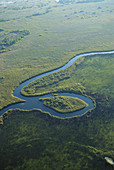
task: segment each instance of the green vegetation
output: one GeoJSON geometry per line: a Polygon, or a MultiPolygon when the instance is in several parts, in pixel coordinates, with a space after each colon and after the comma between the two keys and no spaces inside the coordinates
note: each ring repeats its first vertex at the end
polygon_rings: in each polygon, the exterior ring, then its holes
{"type": "MultiPolygon", "coordinates": [[[[105,156],[112,157],[110,158],[114,159],[114,150],[113,152],[114,144],[114,137],[113,132],[114,126],[113,105],[114,101],[113,94],[113,73],[114,54],[108,55],[103,55],[92,56],[81,58],[72,66],[66,70],[55,74],[59,77],[62,72],[67,75],[67,70],[70,74],[70,78],[61,81],[53,84],[45,87],[45,92],[60,91],[65,91],[76,92],[78,91],[83,94],[87,94],[95,98],[97,107],[93,110],[89,112],[81,118],[77,118],[62,120],[54,118],[47,114],[39,111],[22,111],[14,110],[10,111],[3,116],[2,116],[0,121],[1,123],[0,136],[1,142],[0,153],[2,158],[0,163],[2,168],[17,169],[45,169],[68,169],[72,170],[79,169],[99,170],[103,169],[108,170],[112,170],[113,166],[108,164],[103,158],[105,156]],[[71,83],[76,81],[83,82],[83,86],[79,83],[71,83]],[[2,125],[4,121],[4,128],[2,125]]],[[[39,89],[39,93],[44,88],[44,87],[39,89]]]]}
{"type": "MultiPolygon", "coordinates": [[[[114,161],[114,117],[113,112],[114,104],[114,85],[113,81],[114,55],[99,55],[97,56],[87,57],[81,58],[69,68],[56,74],[51,75],[37,81],[24,88],[22,91],[25,95],[32,95],[59,92],[71,92],[91,96],[96,102],[96,106],[95,110],[90,111],[81,118],[77,118],[62,120],[54,118],[47,114],[40,111],[27,111],[11,110],[0,117],[0,170],[8,169],[45,170],[49,169],[64,170],[81,170],[85,169],[94,170],[112,170],[114,166],[108,165],[102,156],[111,157],[114,161]]],[[[13,90],[22,82],[29,78],[47,71],[54,69],[63,65],[71,58],[77,54],[93,51],[103,51],[114,50],[114,19],[113,0],[105,0],[101,2],[79,3],[81,0],[74,1],[77,3],[60,4],[53,0],[43,0],[39,1],[35,0],[22,1],[18,0],[11,4],[4,2],[0,6],[0,39],[1,43],[0,48],[1,53],[0,56],[0,110],[9,104],[18,102],[22,100],[13,96],[13,90]],[[21,39],[22,32],[19,31],[29,30],[30,34],[21,39]],[[16,38],[19,40],[12,44],[16,38]]],[[[82,2],[88,2],[84,0],[82,2]]]]}
{"type": "Polygon", "coordinates": [[[114,85],[113,83],[114,71],[113,73],[114,63],[114,54],[106,55],[98,55],[86,57],[81,58],[77,60],[75,64],[67,69],[63,71],[61,71],[55,74],[47,76],[44,77],[31,83],[24,88],[23,87],[22,93],[29,96],[36,95],[40,95],[53,92],[71,92],[81,94],[90,94],[94,96],[99,94],[105,96],[105,98],[109,97],[109,96],[113,98],[114,85]],[[59,80],[62,75],[66,76],[69,75],[68,78],[59,80]],[[56,80],[55,82],[53,81],[56,80]]]}
{"type": "MultiPolygon", "coordinates": [[[[113,29],[114,25],[113,19],[114,13],[112,3],[107,0],[101,3],[89,3],[79,4],[75,3],[67,5],[57,3],[53,0],[47,1],[48,0],[43,0],[39,1],[35,0],[30,2],[21,1],[15,1],[15,3],[9,4],[5,1],[5,8],[3,3],[0,8],[0,20],[4,20],[6,22],[0,22],[0,29],[3,29],[0,33],[0,39],[5,39],[1,35],[6,33],[6,37],[10,35],[10,34],[14,35],[14,33],[7,33],[17,30],[29,30],[30,34],[26,36],[13,45],[5,47],[0,45],[0,50],[5,53],[0,53],[0,77],[4,77],[3,81],[0,84],[0,109],[1,109],[9,104],[14,103],[21,100],[16,98],[12,95],[15,88],[23,81],[31,77],[36,75],[56,68],[61,66],[67,62],[71,58],[77,54],[85,52],[93,51],[112,50],[114,46],[114,37],[113,39],[114,31],[113,29]],[[50,11],[44,15],[33,16],[32,15],[40,13],[41,14],[45,13],[48,9],[50,11]],[[33,17],[28,18],[26,16],[31,16],[33,17]]],[[[13,38],[9,37],[9,41],[13,38]]]]}
{"type": "Polygon", "coordinates": [[[89,105],[80,99],[74,97],[60,96],[56,96],[54,97],[42,98],[39,100],[44,101],[44,105],[46,105],[46,106],[51,108],[61,113],[67,113],[76,111],[88,106],[89,105]]]}
{"type": "MultiPolygon", "coordinates": [[[[33,82],[32,82],[26,86],[22,89],[21,93],[27,96],[38,95],[40,94],[36,92],[39,92],[39,89],[45,88],[50,86],[53,85],[57,84],[59,82],[70,78],[70,74],[67,72],[66,72],[61,74],[55,73],[51,75],[47,76],[46,76],[37,80],[33,82]]],[[[41,89],[40,93],[42,91],[41,89]]]]}
{"type": "Polygon", "coordinates": [[[98,102],[96,110],[93,110],[92,113],[82,116],[84,117],[63,120],[50,117],[46,112],[46,114],[39,111],[18,111],[20,110],[10,111],[4,115],[4,125],[0,130],[0,165],[1,169],[24,169],[28,170],[37,169],[42,170],[53,169],[57,170],[62,169],[66,169],[73,170],[77,169],[81,170],[85,169],[94,170],[113,170],[113,166],[107,164],[103,157],[104,156],[110,157],[114,160],[114,137],[113,133],[114,125],[113,113],[112,110],[113,104],[109,107],[103,102],[98,102]]]}
{"type": "Polygon", "coordinates": [[[19,31],[21,30],[19,30],[15,30],[17,31],[13,31],[7,32],[9,31],[4,32],[4,30],[0,36],[0,53],[5,52],[7,51],[9,46],[11,46],[26,36],[30,34],[28,30],[19,31]]]}
{"type": "Polygon", "coordinates": [[[29,18],[37,16],[44,15],[50,12],[50,10],[48,8],[45,12],[41,13],[35,13],[31,15],[25,17],[28,18],[29,18]]]}

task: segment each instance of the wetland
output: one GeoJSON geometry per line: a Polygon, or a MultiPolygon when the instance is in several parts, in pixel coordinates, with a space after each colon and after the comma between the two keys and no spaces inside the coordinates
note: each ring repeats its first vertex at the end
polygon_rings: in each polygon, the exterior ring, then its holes
{"type": "Polygon", "coordinates": [[[69,0],[62,0],[58,1],[52,0],[29,0],[1,1],[0,2],[0,110],[1,114],[0,119],[0,169],[30,170],[34,169],[45,170],[50,170],[54,169],[59,170],[63,169],[76,170],[92,170],[97,169],[112,170],[114,159],[114,104],[114,53],[106,53],[114,50],[114,16],[114,5],[113,0],[77,0],[73,1],[69,0]],[[86,111],[80,116],[72,115],[72,119],[67,117],[74,113],[67,113],[54,116],[50,114],[53,110],[43,105],[43,102],[37,99],[51,97],[57,98],[77,97],[77,95],[91,100],[92,106],[89,110],[85,107],[86,111]],[[96,53],[81,57],[75,61],[65,69],[59,70],[70,61],[81,54],[87,54],[95,52],[96,53]],[[60,115],[65,115],[66,117],[60,119],[60,115]],[[46,73],[59,69],[51,74],[46,73]],[[48,74],[39,78],[37,76],[48,74]],[[107,52],[101,55],[101,51],[107,52]]]}

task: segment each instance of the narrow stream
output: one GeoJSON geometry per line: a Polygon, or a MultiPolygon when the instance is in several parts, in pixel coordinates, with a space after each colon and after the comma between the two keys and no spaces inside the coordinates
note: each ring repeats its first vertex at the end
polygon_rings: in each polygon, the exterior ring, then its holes
{"type": "Polygon", "coordinates": [[[92,100],[91,99],[81,95],[77,95],[72,93],[59,93],[59,96],[67,96],[76,97],[88,103],[88,107],[86,107],[80,110],[67,114],[62,114],[55,111],[45,106],[44,106],[42,101],[39,101],[39,97],[40,98],[50,97],[54,95],[50,94],[49,94],[41,96],[36,96],[28,97],[24,96],[20,93],[22,88],[30,83],[35,80],[40,78],[54,73],[65,69],[72,65],[78,58],[86,56],[98,55],[112,54],[114,53],[114,51],[108,51],[106,52],[93,52],[81,54],[74,57],[67,63],[63,66],[57,69],[41,74],[29,79],[18,86],[15,90],[13,94],[15,96],[24,100],[26,100],[26,102],[14,104],[11,105],[2,109],[0,112],[0,116],[10,109],[15,109],[17,108],[25,110],[40,109],[43,111],[48,112],[51,116],[55,116],[59,118],[69,118],[79,116],[81,116],[90,110],[94,108],[94,104],[92,100]]]}

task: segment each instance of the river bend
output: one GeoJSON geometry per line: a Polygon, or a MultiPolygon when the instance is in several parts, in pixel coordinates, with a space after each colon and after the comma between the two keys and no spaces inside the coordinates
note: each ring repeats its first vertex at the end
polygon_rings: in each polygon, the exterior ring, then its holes
{"type": "Polygon", "coordinates": [[[69,60],[70,61],[63,66],[54,70],[38,75],[24,82],[17,87],[14,92],[13,95],[26,101],[27,102],[13,104],[8,106],[4,108],[0,111],[0,115],[4,114],[4,113],[10,109],[15,109],[17,108],[25,110],[40,109],[43,111],[50,113],[51,116],[55,116],[59,118],[69,118],[79,116],[81,116],[87,112],[92,109],[94,109],[94,105],[93,101],[89,98],[81,95],[77,95],[72,93],[60,93],[57,95],[62,96],[67,96],[76,97],[88,103],[88,106],[80,110],[67,114],[62,114],[51,109],[43,105],[43,102],[38,100],[39,98],[43,98],[52,96],[52,94],[48,94],[41,96],[36,96],[28,97],[24,96],[21,94],[21,90],[22,88],[30,83],[35,80],[40,78],[54,73],[65,69],[72,65],[77,59],[81,57],[88,56],[99,55],[114,54],[114,51],[107,51],[103,52],[93,52],[81,54],[78,55],[69,60]]]}

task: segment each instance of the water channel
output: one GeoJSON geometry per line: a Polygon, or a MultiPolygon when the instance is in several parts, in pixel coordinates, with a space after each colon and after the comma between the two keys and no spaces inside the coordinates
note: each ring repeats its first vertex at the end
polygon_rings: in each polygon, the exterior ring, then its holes
{"type": "Polygon", "coordinates": [[[4,108],[0,111],[0,116],[4,114],[4,113],[10,109],[16,109],[16,108],[25,110],[40,109],[45,112],[48,112],[51,116],[55,116],[59,118],[69,118],[79,116],[81,116],[87,112],[92,109],[94,109],[94,105],[93,101],[89,98],[81,95],[77,95],[72,93],[60,93],[57,95],[62,96],[67,96],[76,97],[88,103],[88,106],[82,109],[71,113],[63,114],[60,113],[55,111],[54,110],[49,108],[45,106],[44,105],[42,101],[39,101],[39,98],[42,98],[54,96],[52,94],[48,94],[41,96],[36,96],[28,97],[24,96],[21,94],[21,90],[22,88],[30,83],[35,80],[40,78],[54,73],[65,69],[72,65],[78,58],[88,56],[99,55],[114,54],[114,51],[108,51],[104,52],[92,52],[88,53],[80,54],[74,57],[67,63],[63,66],[54,70],[38,75],[20,84],[15,90],[13,94],[15,96],[24,100],[26,101],[22,103],[18,103],[10,105],[4,108]]]}

